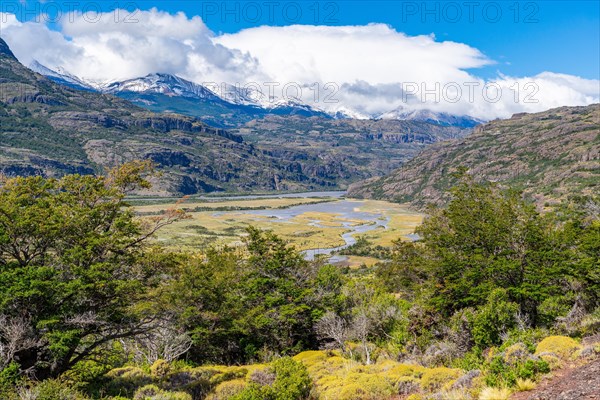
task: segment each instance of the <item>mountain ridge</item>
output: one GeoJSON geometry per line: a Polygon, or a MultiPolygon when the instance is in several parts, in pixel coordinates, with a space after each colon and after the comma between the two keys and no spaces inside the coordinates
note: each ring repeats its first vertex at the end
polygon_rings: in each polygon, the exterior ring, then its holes
{"type": "Polygon", "coordinates": [[[337,121],[331,118],[270,115],[277,120],[256,118],[239,129],[228,130],[208,125],[200,118],[174,113],[154,113],[113,95],[79,90],[55,82],[26,68],[12,56],[8,47],[4,47],[6,55],[0,55],[0,172],[10,176],[21,175],[61,176],[68,173],[95,174],[132,159],[151,159],[164,177],[155,181],[154,194],[191,194],[218,191],[243,192],[276,190],[307,191],[330,189],[344,189],[354,181],[384,174],[401,164],[425,146],[437,141],[466,134],[469,130],[411,121],[392,124],[384,121],[363,123],[351,120],[337,121]],[[282,137],[274,141],[264,139],[280,132],[282,137]]]}
{"type": "Polygon", "coordinates": [[[75,81],[78,85],[125,98],[140,106],[156,112],[169,111],[175,106],[178,112],[201,118],[210,124],[225,127],[238,126],[251,120],[273,114],[278,115],[299,115],[338,119],[369,119],[373,120],[386,119],[419,121],[464,128],[471,128],[485,121],[466,115],[456,115],[428,110],[409,110],[402,107],[383,113],[365,114],[343,106],[331,111],[327,111],[307,104],[297,99],[268,99],[261,93],[233,85],[224,85],[212,88],[168,73],[152,73],[142,77],[100,84],[83,80],[67,72],[60,73],[38,63],[37,71],[59,83],[75,81]],[[223,118],[217,118],[221,112],[227,114],[233,111],[246,117],[229,118],[240,122],[236,125],[226,123],[223,118]],[[191,104],[183,105],[186,100],[191,104]],[[161,97],[167,95],[167,99],[161,97]]]}
{"type": "Polygon", "coordinates": [[[493,121],[475,128],[472,134],[464,138],[446,142],[439,142],[424,150],[414,158],[387,176],[372,179],[351,185],[348,195],[353,197],[382,199],[411,203],[420,209],[429,203],[442,204],[448,201],[447,190],[455,181],[452,174],[464,166],[477,179],[493,181],[519,188],[542,204],[573,194],[598,193],[600,189],[600,103],[588,106],[572,107],[560,107],[536,114],[517,113],[510,119],[493,121]]]}

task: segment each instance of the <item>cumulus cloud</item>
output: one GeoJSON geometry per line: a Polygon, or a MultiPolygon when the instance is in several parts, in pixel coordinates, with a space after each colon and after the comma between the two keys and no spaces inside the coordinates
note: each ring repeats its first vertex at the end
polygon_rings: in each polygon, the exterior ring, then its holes
{"type": "Polygon", "coordinates": [[[469,72],[494,63],[477,49],[462,43],[439,41],[432,35],[409,36],[383,24],[371,24],[363,26],[323,26],[295,25],[279,27],[267,26],[245,29],[237,33],[217,35],[209,29],[199,17],[188,18],[184,13],[172,14],[153,9],[146,11],[89,14],[73,13],[62,18],[59,30],[52,30],[43,23],[29,22],[21,23],[11,14],[0,14],[2,35],[22,62],[29,65],[34,59],[51,68],[61,67],[82,78],[97,81],[111,81],[133,78],[156,72],[171,73],[196,82],[259,83],[265,92],[280,97],[285,94],[299,95],[303,101],[327,110],[350,109],[366,115],[376,115],[395,109],[428,109],[487,119],[507,117],[516,112],[535,112],[562,105],[582,105],[600,101],[600,81],[584,79],[569,75],[546,72],[530,77],[510,77],[499,74],[497,78],[487,81],[469,72]],[[286,85],[293,84],[293,91],[281,92],[286,85]]]}
{"type": "Polygon", "coordinates": [[[183,13],[171,14],[154,9],[147,11],[138,11],[133,14],[123,10],[107,13],[72,13],[64,16],[60,21],[60,32],[51,30],[43,23],[33,22],[19,23],[13,15],[2,14],[2,35],[9,44],[20,61],[27,65],[35,59],[50,68],[62,67],[77,76],[93,81],[112,81],[133,78],[156,72],[170,73],[197,80],[244,79],[245,75],[253,72],[255,61],[248,55],[213,42],[213,34],[199,17],[187,18],[183,13]]]}

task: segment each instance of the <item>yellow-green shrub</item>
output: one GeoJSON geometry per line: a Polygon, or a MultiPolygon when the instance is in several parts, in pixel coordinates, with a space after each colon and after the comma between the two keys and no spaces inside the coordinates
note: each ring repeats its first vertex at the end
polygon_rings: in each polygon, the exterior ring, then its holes
{"type": "Polygon", "coordinates": [[[299,353],[292,358],[297,361],[301,362],[310,368],[314,364],[325,361],[328,357],[327,353],[323,351],[307,351],[299,353]]]}
{"type": "MultiPolygon", "coordinates": [[[[59,400],[57,399],[66,400],[86,400],[89,398],[80,393],[68,383],[57,379],[48,379],[38,383],[31,389],[30,396],[26,398],[42,400],[59,400]]],[[[25,394],[24,396],[19,396],[19,398],[25,398],[25,394]]]]}
{"type": "Polygon", "coordinates": [[[150,367],[150,372],[151,376],[155,378],[159,378],[159,379],[164,377],[170,372],[171,368],[168,362],[162,359],[157,359],[150,367]]]}
{"type": "Polygon", "coordinates": [[[528,357],[530,353],[526,346],[522,343],[516,343],[506,348],[504,356],[504,361],[509,364],[513,365],[518,362],[524,360],[528,357]]]}
{"type": "Polygon", "coordinates": [[[131,396],[136,389],[145,385],[149,384],[152,380],[151,376],[141,369],[137,367],[133,367],[129,366],[129,367],[116,368],[108,372],[105,376],[110,379],[106,386],[107,394],[114,395],[131,396]]]}
{"type": "Polygon", "coordinates": [[[536,348],[536,354],[545,353],[553,353],[561,358],[565,359],[570,357],[573,353],[581,348],[580,344],[572,338],[564,336],[549,336],[541,341],[536,348]]]}
{"type": "Polygon", "coordinates": [[[394,394],[394,388],[386,379],[378,375],[370,374],[351,373],[343,380],[338,381],[341,386],[330,386],[327,390],[320,392],[323,399],[350,400],[373,400],[386,398],[394,394]]]}
{"type": "Polygon", "coordinates": [[[227,381],[220,384],[215,388],[215,393],[208,398],[208,400],[225,400],[242,392],[246,388],[247,384],[243,379],[237,379],[235,380],[227,381]]]}
{"type": "Polygon", "coordinates": [[[134,396],[134,400],[192,400],[192,398],[189,394],[182,392],[172,392],[166,391],[161,389],[155,385],[147,385],[140,388],[136,391],[134,396]]]}
{"type": "Polygon", "coordinates": [[[424,390],[429,391],[434,391],[439,389],[446,384],[456,379],[460,376],[462,372],[458,369],[454,369],[443,367],[434,368],[428,369],[423,373],[421,380],[421,386],[424,390]]]}
{"type": "Polygon", "coordinates": [[[563,363],[560,358],[555,355],[551,354],[542,354],[538,356],[549,365],[550,370],[554,370],[558,369],[563,366],[562,365],[563,363]]]}
{"type": "Polygon", "coordinates": [[[393,367],[384,372],[385,376],[387,376],[393,379],[408,376],[419,378],[423,376],[423,375],[428,369],[420,365],[406,364],[397,364],[393,367]]]}

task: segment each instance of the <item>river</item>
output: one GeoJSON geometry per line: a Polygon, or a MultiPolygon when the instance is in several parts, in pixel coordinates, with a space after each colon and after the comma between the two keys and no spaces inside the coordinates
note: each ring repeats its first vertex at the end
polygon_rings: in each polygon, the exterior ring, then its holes
{"type": "MultiPolygon", "coordinates": [[[[329,255],[343,249],[356,243],[355,235],[367,232],[382,227],[387,228],[389,221],[389,217],[385,217],[380,213],[360,211],[360,207],[364,204],[360,201],[342,199],[337,201],[331,202],[312,204],[306,204],[283,209],[253,210],[247,211],[248,214],[259,215],[273,218],[283,223],[299,215],[312,212],[332,214],[336,214],[341,218],[345,219],[367,221],[366,223],[353,226],[351,222],[342,222],[343,226],[350,230],[342,235],[345,244],[337,247],[309,249],[302,252],[307,260],[312,260],[318,255],[329,255]]],[[[328,260],[331,262],[337,262],[345,260],[345,256],[338,256],[334,255],[328,260]]],[[[309,224],[319,227],[321,221],[317,219],[313,219],[309,224]]]]}

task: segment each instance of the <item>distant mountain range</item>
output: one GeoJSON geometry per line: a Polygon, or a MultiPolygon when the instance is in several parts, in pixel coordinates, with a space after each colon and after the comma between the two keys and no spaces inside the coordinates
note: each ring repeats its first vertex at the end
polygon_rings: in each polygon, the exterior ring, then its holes
{"type": "Polygon", "coordinates": [[[485,121],[468,116],[456,116],[445,113],[439,113],[428,110],[408,110],[401,108],[384,113],[369,115],[341,106],[335,112],[328,112],[315,108],[296,99],[271,99],[259,92],[233,85],[227,85],[215,87],[208,87],[170,74],[156,73],[141,77],[118,82],[102,83],[86,81],[71,74],[62,68],[52,70],[35,61],[28,67],[58,83],[67,85],[77,89],[89,90],[112,94],[126,99],[140,106],[156,112],[175,112],[196,117],[214,126],[225,127],[237,127],[251,120],[269,115],[298,115],[306,117],[316,117],[342,119],[404,120],[426,122],[447,126],[471,128],[485,121]]]}
{"type": "Polygon", "coordinates": [[[498,120],[476,127],[471,135],[460,139],[437,143],[425,149],[417,156],[389,175],[352,185],[349,191],[349,196],[391,200],[399,202],[409,202],[416,206],[421,207],[428,203],[441,204],[448,200],[447,191],[456,181],[452,173],[465,166],[476,179],[492,181],[522,190],[542,205],[573,194],[591,194],[600,195],[600,103],[583,107],[562,107],[535,114],[517,114],[506,120],[498,120]]]}
{"type": "Polygon", "coordinates": [[[328,116],[301,116],[301,104],[280,104],[268,112],[265,107],[249,105],[248,93],[239,93],[235,104],[184,80],[167,75],[151,75],[142,81],[130,81],[105,85],[102,91],[64,72],[53,72],[36,65],[46,76],[36,73],[20,64],[4,41],[0,40],[0,174],[11,176],[37,175],[58,176],[70,173],[93,174],[134,159],[151,159],[162,175],[154,181],[153,194],[190,194],[219,191],[240,192],[279,190],[301,190],[345,189],[350,183],[390,172],[428,145],[437,141],[460,137],[469,133],[468,129],[417,121],[336,120],[328,116]],[[238,116],[237,128],[225,129],[211,126],[199,118],[170,112],[155,113],[111,94],[132,96],[139,101],[170,101],[169,110],[176,111],[173,102],[198,109],[199,99],[214,107],[221,107],[223,122],[238,116]],[[258,117],[245,122],[234,107],[255,112],[258,117]]]}

